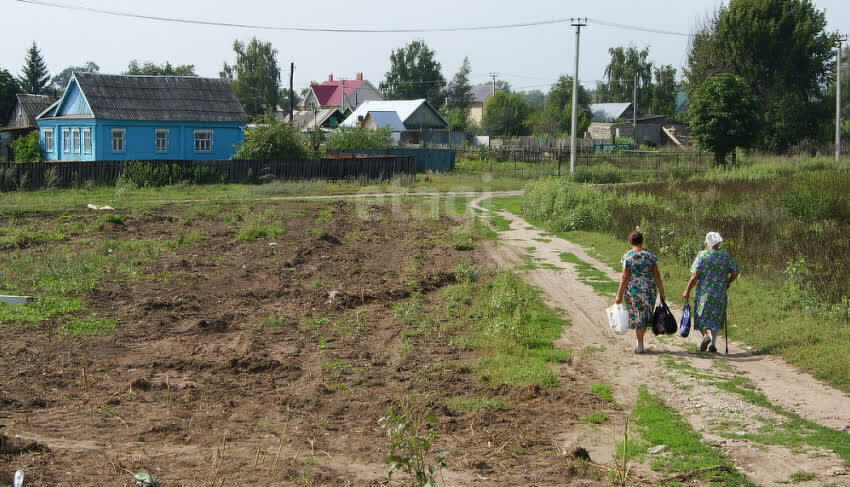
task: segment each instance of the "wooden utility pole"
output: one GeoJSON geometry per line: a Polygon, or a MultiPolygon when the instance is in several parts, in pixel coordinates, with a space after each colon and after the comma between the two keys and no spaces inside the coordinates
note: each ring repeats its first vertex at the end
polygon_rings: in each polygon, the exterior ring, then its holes
{"type": "Polygon", "coordinates": [[[579,63],[580,37],[581,27],[587,26],[587,18],[582,19],[576,18],[571,20],[571,25],[576,27],[575,63],[572,98],[571,131],[571,145],[570,172],[574,173],[576,168],[577,150],[576,151],[577,136],[578,98],[579,63]]]}
{"type": "MultiPolygon", "coordinates": [[[[636,72],[634,75],[633,98],[633,128],[636,128],[637,123],[636,123],[638,107],[637,106],[637,91],[638,75],[636,72]]],[[[633,140],[634,138],[634,132],[633,134],[633,140]]]]}
{"type": "Polygon", "coordinates": [[[289,90],[289,103],[290,107],[289,114],[289,120],[291,124],[293,122],[294,114],[293,116],[294,108],[294,94],[293,90],[294,70],[294,62],[291,62],[289,90]]]}
{"type": "Polygon", "coordinates": [[[840,162],[841,156],[841,65],[842,43],[848,40],[848,35],[837,35],[838,47],[837,58],[836,81],[836,119],[835,154],[836,162],[840,162]]]}
{"type": "Polygon", "coordinates": [[[492,72],[491,71],[490,76],[492,79],[492,91],[491,95],[495,97],[496,91],[496,79],[498,75],[498,73],[492,72]]]}

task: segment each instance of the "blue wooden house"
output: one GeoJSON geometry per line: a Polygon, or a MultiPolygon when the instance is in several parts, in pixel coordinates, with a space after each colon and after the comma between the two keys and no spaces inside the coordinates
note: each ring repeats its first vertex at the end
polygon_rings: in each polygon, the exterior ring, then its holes
{"type": "Polygon", "coordinates": [[[45,160],[150,160],[155,159],[178,160],[213,160],[228,159],[242,142],[247,117],[228,80],[191,77],[161,76],[111,75],[93,73],[73,73],[62,97],[36,117],[45,160]]]}

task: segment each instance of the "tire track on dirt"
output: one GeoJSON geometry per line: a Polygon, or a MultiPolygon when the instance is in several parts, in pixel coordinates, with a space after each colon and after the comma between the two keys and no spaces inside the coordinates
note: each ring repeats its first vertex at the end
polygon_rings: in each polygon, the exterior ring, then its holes
{"type": "MultiPolygon", "coordinates": [[[[738,469],[760,484],[771,485],[787,481],[792,473],[804,471],[827,475],[832,485],[850,485],[850,480],[841,458],[832,451],[810,449],[807,453],[794,452],[784,447],[755,444],[745,440],[730,440],[714,431],[719,420],[734,421],[741,425],[760,424],[754,419],[768,413],[743,401],[739,395],[710,387],[698,386],[698,380],[672,373],[662,363],[671,358],[704,372],[718,366],[735,375],[748,377],[770,402],[814,422],[840,431],[850,425],[850,398],[789,365],[777,357],[753,354],[740,344],[731,342],[729,356],[688,353],[682,349],[683,339],[677,337],[660,340],[649,338],[649,352],[643,355],[633,355],[634,335],[615,336],[609,329],[605,310],[611,300],[597,295],[591,287],[578,280],[578,274],[572,265],[561,261],[561,252],[572,253],[617,282],[620,274],[589,255],[582,247],[534,228],[522,218],[508,212],[497,212],[510,222],[510,230],[500,233],[500,246],[492,249],[494,260],[503,266],[519,262],[532,246],[535,260],[550,269],[539,268],[522,273],[526,280],[540,288],[550,305],[564,309],[572,323],[558,342],[560,346],[573,348],[576,361],[586,361],[613,385],[615,398],[630,415],[640,384],[646,384],[651,392],[663,398],[668,405],[677,409],[706,440],[715,443],[734,463],[738,469]],[[690,388],[683,392],[673,381],[685,379],[690,388]]],[[[562,440],[565,450],[580,445],[589,450],[592,458],[605,461],[611,458],[614,441],[609,429],[589,428],[585,431],[563,433],[562,440]]],[[[481,195],[469,204],[480,211],[488,211],[479,204],[490,196],[481,195]]],[[[824,477],[797,485],[824,485],[824,477]]],[[[637,472],[653,475],[644,467],[637,472]]],[[[679,283],[668,283],[671,292],[679,283]]]]}

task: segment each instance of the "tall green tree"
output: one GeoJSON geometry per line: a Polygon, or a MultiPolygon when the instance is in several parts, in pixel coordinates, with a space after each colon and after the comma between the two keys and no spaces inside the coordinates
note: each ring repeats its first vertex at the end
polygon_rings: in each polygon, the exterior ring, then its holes
{"type": "Polygon", "coordinates": [[[649,59],[649,48],[639,50],[633,46],[627,48],[623,47],[609,48],[610,60],[604,71],[605,81],[597,86],[597,97],[601,103],[612,102],[623,103],[632,102],[634,98],[635,77],[637,74],[638,102],[638,111],[647,112],[650,107],[652,96],[650,88],[652,83],[653,65],[649,59]]]}
{"type": "Polygon", "coordinates": [[[16,94],[20,92],[20,87],[17,81],[10,72],[4,69],[0,69],[0,126],[5,125],[10,112],[16,101],[16,94]]]}
{"type": "Polygon", "coordinates": [[[46,64],[42,55],[35,42],[31,46],[27,51],[25,63],[18,81],[21,87],[26,93],[33,94],[47,94],[50,77],[46,64]]]}
{"type": "Polygon", "coordinates": [[[434,107],[442,104],[442,91],[447,83],[441,72],[441,64],[435,59],[436,53],[427,46],[424,41],[416,40],[401,48],[392,50],[390,57],[390,69],[385,75],[385,79],[379,86],[389,99],[417,99],[426,98],[434,107]]]}
{"type": "Polygon", "coordinates": [[[450,108],[468,109],[473,97],[471,89],[472,89],[469,78],[471,71],[471,66],[468,57],[465,57],[461,66],[446,89],[446,95],[448,99],[448,104],[450,108]]]}
{"type": "Polygon", "coordinates": [[[519,136],[528,134],[527,121],[531,111],[529,107],[523,101],[519,93],[510,94],[502,92],[498,92],[487,100],[481,124],[482,130],[487,134],[493,136],[519,136]]]}
{"type": "Polygon", "coordinates": [[[70,78],[73,72],[84,72],[97,73],[100,71],[100,67],[96,63],[89,61],[83,66],[69,66],[53,77],[51,81],[51,87],[55,90],[60,93],[65,89],[70,78]]]}
{"type": "Polygon", "coordinates": [[[748,84],[742,77],[726,73],[722,73],[713,76],[701,84],[699,89],[695,91],[689,101],[690,135],[695,138],[700,146],[714,152],[716,164],[724,164],[727,154],[734,152],[737,147],[751,147],[758,131],[760,102],[748,84]]]}
{"type": "Polygon", "coordinates": [[[668,115],[673,114],[676,108],[676,98],[678,91],[678,86],[676,80],[676,69],[671,65],[664,65],[662,66],[654,67],[654,82],[651,86],[650,90],[651,98],[649,113],[663,115],[668,115]]]}
{"type": "MultiPolygon", "coordinates": [[[[558,80],[551,88],[547,98],[545,110],[555,116],[559,122],[560,133],[570,135],[572,126],[573,77],[568,75],[562,75],[558,80]]],[[[578,86],[578,121],[577,125],[578,137],[585,133],[589,127],[592,116],[590,109],[591,97],[588,91],[580,84],[578,86]]]]}
{"type": "Polygon", "coordinates": [[[815,135],[818,125],[827,121],[818,119],[822,111],[813,106],[819,103],[823,88],[834,74],[834,41],[832,35],[826,33],[826,20],[824,12],[817,10],[810,0],[731,0],[727,6],[722,6],[705,21],[692,40],[689,47],[687,77],[688,94],[698,91],[703,83],[717,73],[730,73],[738,75],[747,82],[761,102],[760,115],[762,131],[758,139],[758,146],[764,149],[781,152],[801,139],[815,135]]]}
{"type": "Polygon", "coordinates": [[[124,74],[131,75],[150,75],[173,76],[198,76],[195,72],[195,66],[190,64],[172,66],[168,60],[163,64],[156,64],[150,61],[146,61],[142,63],[136,60],[132,60],[128,63],[128,67],[124,74]]]}
{"type": "Polygon", "coordinates": [[[221,76],[231,80],[235,93],[249,115],[259,115],[275,107],[278,103],[280,95],[280,69],[277,59],[278,51],[272,47],[271,42],[262,42],[253,37],[247,45],[237,40],[233,43],[233,48],[236,55],[236,62],[232,65],[224,64],[221,76]]]}

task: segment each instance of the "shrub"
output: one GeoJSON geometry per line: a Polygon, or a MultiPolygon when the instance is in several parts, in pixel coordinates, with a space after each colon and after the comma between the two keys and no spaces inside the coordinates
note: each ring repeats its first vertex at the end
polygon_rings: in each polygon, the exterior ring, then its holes
{"type": "Polygon", "coordinates": [[[158,187],[176,184],[183,182],[194,184],[206,184],[221,183],[224,179],[223,175],[216,173],[211,167],[199,165],[193,166],[183,166],[176,164],[154,164],[146,162],[132,161],[123,166],[122,170],[116,182],[117,187],[127,186],[146,187],[158,187]]]}
{"type": "Polygon", "coordinates": [[[572,176],[572,180],[576,182],[600,184],[604,184],[619,183],[623,181],[622,171],[615,166],[609,163],[605,163],[600,165],[579,167],[572,176]]]}
{"type": "Polygon", "coordinates": [[[43,160],[39,136],[39,132],[36,130],[13,141],[12,146],[15,162],[40,162],[43,160]]]}
{"type": "Polygon", "coordinates": [[[375,130],[359,127],[341,127],[336,131],[331,133],[328,138],[326,148],[328,151],[351,150],[385,150],[390,148],[392,144],[391,139],[391,133],[389,129],[381,128],[375,130]]]}
{"type": "Polygon", "coordinates": [[[232,158],[245,160],[280,159],[302,159],[308,157],[308,149],[303,138],[292,125],[287,122],[279,121],[272,115],[266,115],[260,119],[258,126],[254,129],[245,132],[245,138],[232,158]]]}

